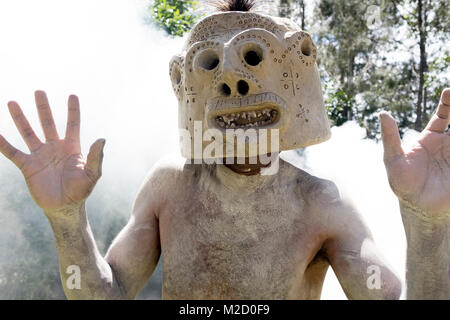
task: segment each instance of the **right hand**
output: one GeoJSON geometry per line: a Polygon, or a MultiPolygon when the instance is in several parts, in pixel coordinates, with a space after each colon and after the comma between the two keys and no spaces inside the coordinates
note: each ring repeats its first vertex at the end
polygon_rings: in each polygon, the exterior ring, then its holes
{"type": "Polygon", "coordinates": [[[65,209],[82,204],[90,194],[101,175],[104,143],[104,139],[97,140],[91,147],[86,162],[82,158],[80,142],[80,110],[78,98],[72,94],[68,100],[68,116],[65,139],[60,139],[58,135],[46,94],[42,91],[35,91],[35,99],[39,117],[46,141],[42,143],[31,127],[18,104],[12,101],[8,103],[9,111],[22,137],[30,150],[30,154],[26,154],[15,148],[0,135],[0,151],[22,171],[31,194],[34,200],[44,211],[47,215],[65,209]]]}

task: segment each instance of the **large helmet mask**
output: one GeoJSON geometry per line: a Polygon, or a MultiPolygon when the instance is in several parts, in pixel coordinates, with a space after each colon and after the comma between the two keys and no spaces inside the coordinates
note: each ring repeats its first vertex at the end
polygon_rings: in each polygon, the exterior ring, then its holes
{"type": "MultiPolygon", "coordinates": [[[[272,147],[255,149],[257,154],[301,148],[325,141],[330,138],[330,127],[323,101],[321,85],[316,62],[317,50],[309,34],[303,31],[294,23],[287,19],[268,16],[251,12],[224,12],[210,15],[195,25],[188,36],[182,53],[171,60],[170,67],[170,74],[174,90],[179,101],[179,128],[184,132],[188,132],[191,140],[189,144],[181,143],[182,155],[189,159],[205,158],[204,153],[194,151],[193,136],[202,137],[205,132],[212,129],[223,134],[223,153],[219,157],[228,158],[236,157],[236,149],[225,146],[227,142],[225,135],[227,129],[255,129],[258,133],[259,129],[277,130],[278,144],[276,150],[272,147]]],[[[200,149],[205,150],[212,141],[202,141],[200,149]]],[[[247,150],[245,156],[256,156],[247,150]]]]}

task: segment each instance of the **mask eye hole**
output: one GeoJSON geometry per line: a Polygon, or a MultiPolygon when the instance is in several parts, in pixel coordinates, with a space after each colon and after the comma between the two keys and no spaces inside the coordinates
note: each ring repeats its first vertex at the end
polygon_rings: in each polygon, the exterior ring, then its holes
{"type": "Polygon", "coordinates": [[[307,39],[303,41],[301,45],[301,50],[302,54],[306,56],[310,56],[311,55],[312,47],[312,42],[308,39],[307,39]]]}
{"type": "Polygon", "coordinates": [[[254,51],[251,51],[247,52],[244,58],[247,63],[252,66],[257,66],[261,61],[261,59],[258,54],[254,51]]]}
{"type": "Polygon", "coordinates": [[[213,70],[219,65],[220,61],[218,54],[215,51],[211,50],[207,50],[200,53],[200,54],[197,60],[198,61],[198,65],[203,69],[209,71],[213,70]]]}
{"type": "Polygon", "coordinates": [[[256,66],[260,64],[262,62],[263,58],[263,50],[258,45],[254,44],[249,44],[251,45],[247,45],[243,52],[243,57],[246,63],[251,66],[256,66]]]}

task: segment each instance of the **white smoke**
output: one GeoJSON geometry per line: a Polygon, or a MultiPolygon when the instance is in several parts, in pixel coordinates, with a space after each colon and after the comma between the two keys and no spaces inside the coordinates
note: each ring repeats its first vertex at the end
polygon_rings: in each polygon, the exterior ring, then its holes
{"type": "MultiPolygon", "coordinates": [[[[33,126],[42,138],[33,99],[34,90],[39,89],[47,91],[60,134],[64,133],[67,95],[74,93],[80,97],[82,112],[82,146],[86,155],[89,146],[98,138],[107,138],[103,176],[91,199],[104,203],[104,215],[120,206],[129,210],[141,181],[156,160],[170,153],[178,152],[177,102],[172,92],[168,71],[169,59],[181,49],[182,39],[174,39],[142,22],[148,1],[104,0],[1,0],[0,5],[0,131],[11,143],[26,151],[26,147],[16,130],[6,108],[8,100],[18,101],[33,126]]],[[[284,153],[283,157],[302,166],[311,173],[337,182],[364,215],[381,250],[399,273],[404,274],[405,242],[396,200],[390,190],[385,176],[380,145],[363,139],[363,131],[351,123],[340,128],[334,128],[332,141],[306,149],[306,160],[293,152],[284,153]]],[[[1,212],[0,241],[8,237],[18,237],[21,227],[7,211],[11,206],[7,203],[6,192],[12,188],[26,190],[23,181],[1,181],[7,177],[19,178],[17,171],[4,157],[0,157],[0,208],[1,212]]],[[[346,298],[329,272],[323,291],[323,299],[346,298]]],[[[0,243],[0,249],[5,249],[5,244],[0,243]]],[[[0,260],[8,258],[0,254],[0,260]]],[[[129,211],[122,214],[128,217],[129,211]]]]}
{"type": "MultiPolygon", "coordinates": [[[[181,46],[181,39],[173,40],[165,36],[164,32],[155,30],[142,22],[148,1],[69,1],[47,0],[39,1],[7,0],[0,3],[0,38],[2,42],[0,49],[0,105],[6,106],[7,101],[13,99],[18,101],[34,127],[40,133],[33,100],[33,90],[40,89],[47,91],[60,134],[64,131],[68,95],[75,92],[80,98],[82,109],[82,146],[86,152],[92,142],[101,137],[107,139],[104,182],[122,185],[122,180],[139,175],[147,170],[151,163],[165,154],[176,150],[177,136],[177,102],[172,92],[168,72],[168,62],[181,46]]],[[[10,119],[6,107],[0,109],[0,127],[7,139],[26,150],[10,119]]]]}

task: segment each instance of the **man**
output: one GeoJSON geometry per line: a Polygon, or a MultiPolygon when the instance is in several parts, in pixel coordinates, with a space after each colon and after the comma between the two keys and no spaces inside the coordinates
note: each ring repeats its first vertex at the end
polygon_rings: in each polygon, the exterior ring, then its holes
{"type": "MultiPolygon", "coordinates": [[[[179,126],[183,134],[182,154],[186,159],[162,160],[147,176],[135,202],[130,220],[111,245],[105,257],[99,254],[86,215],[85,202],[100,177],[105,142],[102,138],[93,144],[85,162],[81,154],[79,101],[76,96],[69,96],[67,127],[64,140],[59,137],[45,93],[39,90],[34,94],[46,142],[39,141],[16,101],[8,104],[12,118],[30,150],[29,156],[16,149],[0,136],[0,151],[18,166],[23,173],[34,200],[44,211],[53,229],[58,247],[61,276],[66,296],[71,299],[128,299],[136,297],[151,275],[160,257],[163,261],[163,299],[319,299],[326,270],[331,265],[349,299],[395,299],[400,296],[401,283],[377,250],[368,229],[357,212],[342,201],[334,184],[310,175],[278,158],[278,152],[319,143],[329,138],[329,131],[316,65],[316,49],[309,36],[288,20],[250,13],[251,1],[223,1],[222,11],[205,18],[193,28],[182,53],[171,61],[170,70],[174,89],[179,101],[179,126]],[[67,271],[79,269],[81,278],[79,285],[71,285],[67,271]],[[370,285],[368,270],[377,270],[380,283],[374,287],[370,285]],[[245,132],[243,154],[234,142],[245,132]],[[267,131],[270,143],[262,138],[267,131]]],[[[449,122],[450,90],[445,89],[436,113],[412,150],[403,151],[395,121],[386,113],[380,114],[385,152],[385,161],[390,183],[399,200],[408,243],[407,266],[407,298],[450,299],[449,254],[450,176],[450,137],[445,132],[449,122]]]]}

